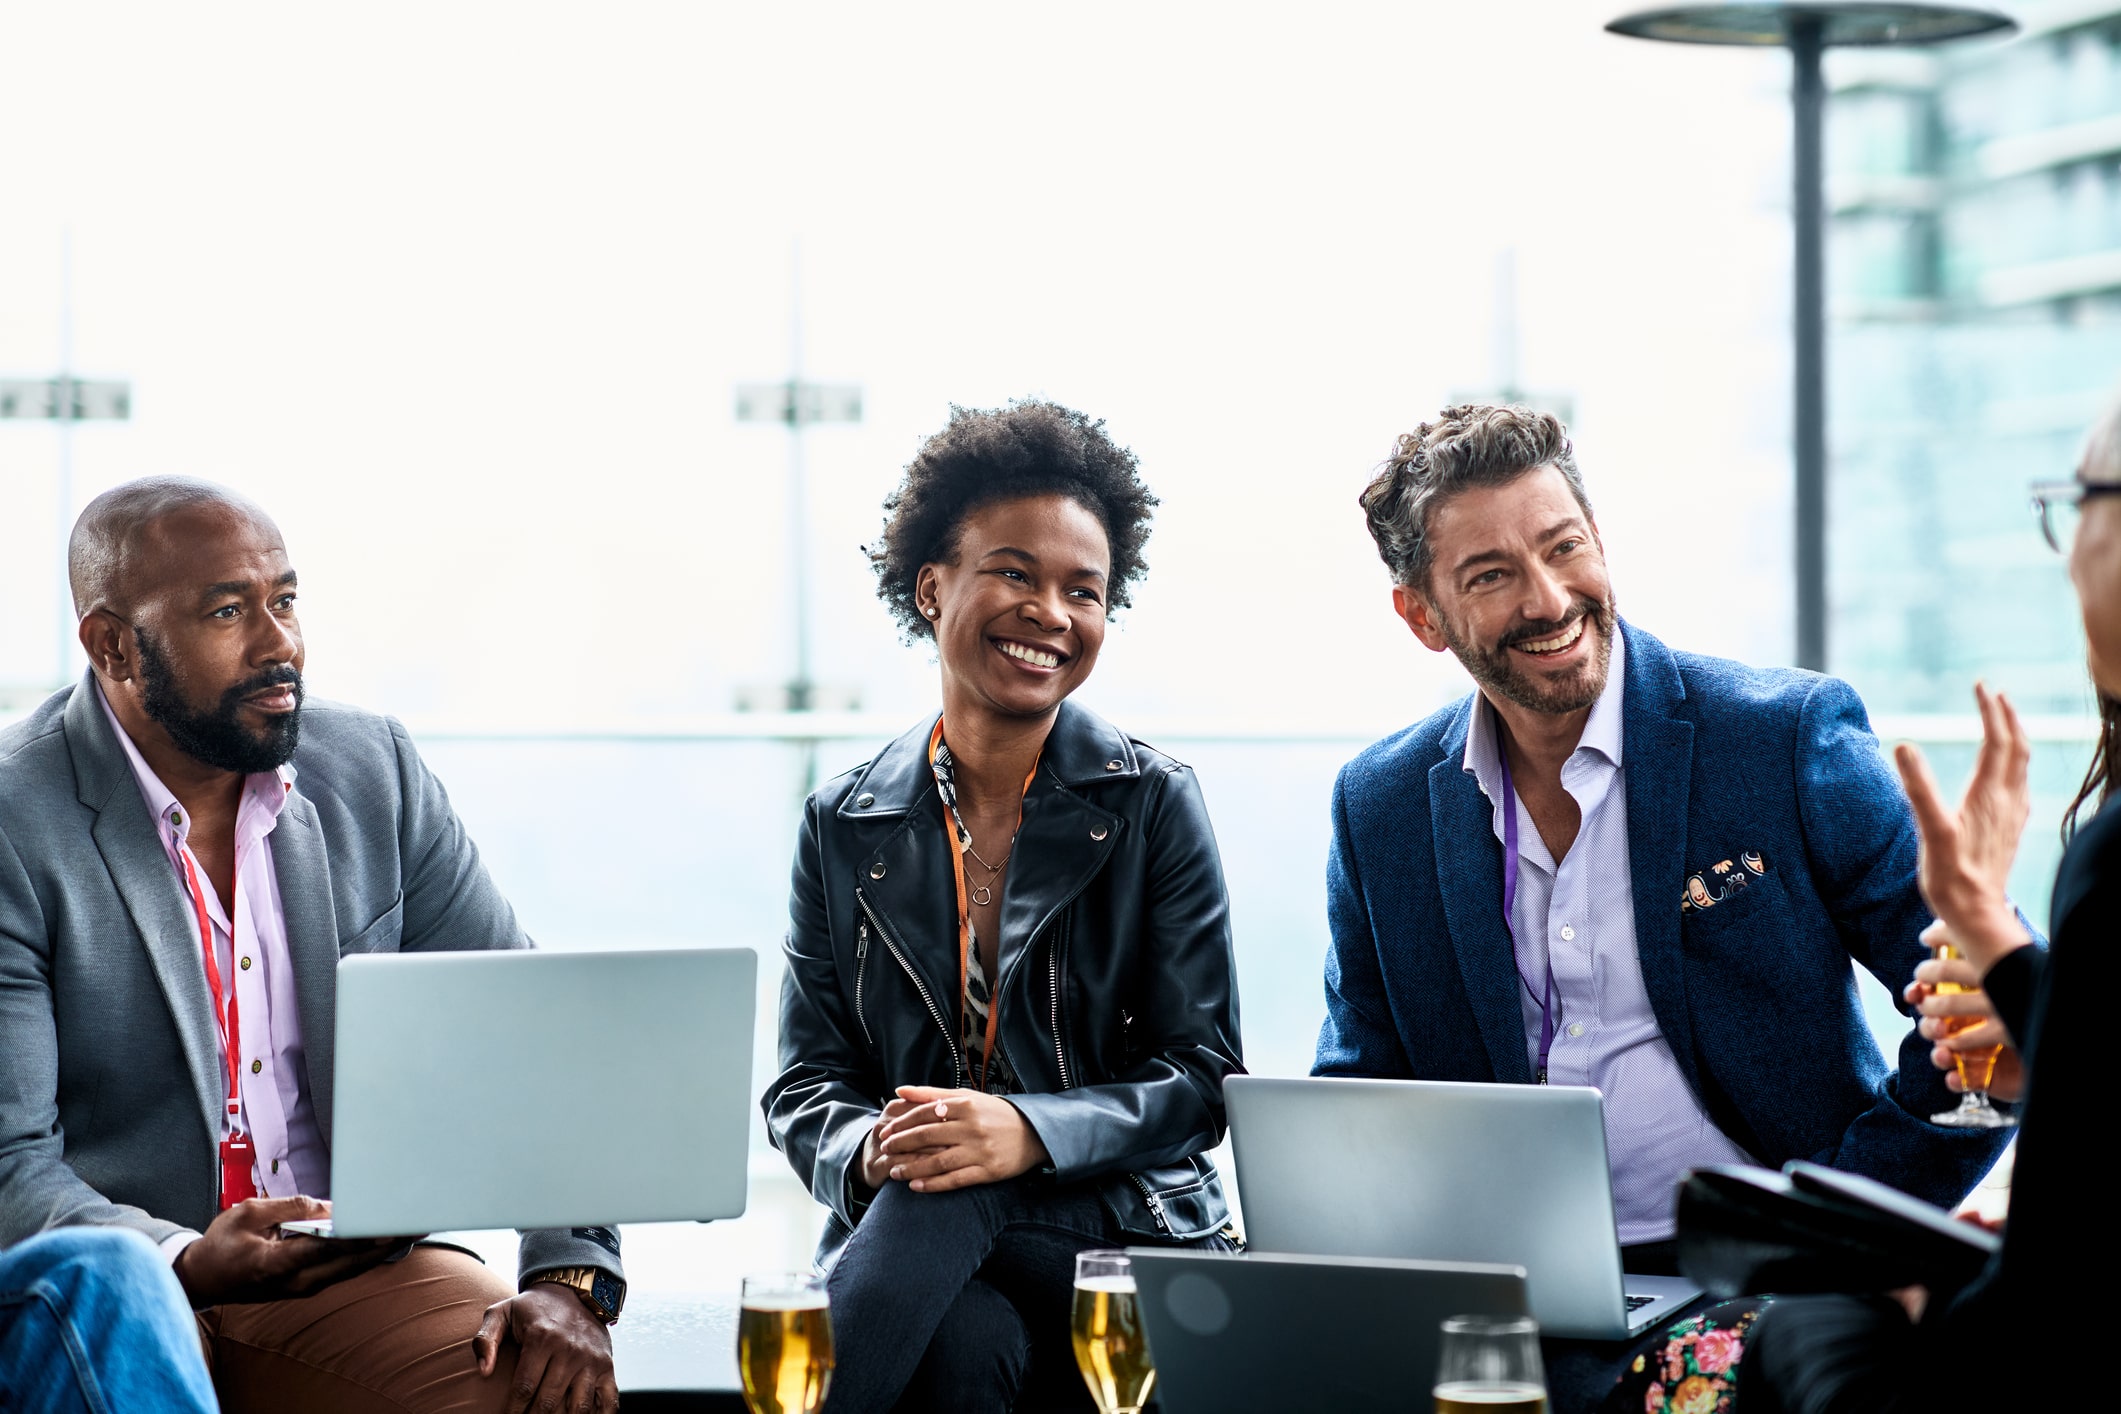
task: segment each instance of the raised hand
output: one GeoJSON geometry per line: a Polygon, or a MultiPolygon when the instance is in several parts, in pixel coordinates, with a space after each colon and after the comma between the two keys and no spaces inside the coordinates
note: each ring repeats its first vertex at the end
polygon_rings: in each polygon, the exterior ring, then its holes
{"type": "Polygon", "coordinates": [[[1015,1177],[1048,1160],[1049,1154],[1023,1114],[1001,1097],[969,1090],[905,1086],[896,1091],[900,1101],[909,1102],[908,1110],[879,1122],[875,1134],[880,1155],[890,1161],[886,1177],[906,1182],[916,1192],[938,1192],[1015,1177]]]}
{"type": "Polygon", "coordinates": [[[367,1239],[327,1239],[301,1234],[281,1234],[280,1223],[329,1217],[330,1203],[310,1197],[249,1198],[219,1213],[199,1239],[182,1249],[172,1268],[195,1309],[230,1302],[253,1302],[305,1296],[376,1266],[417,1239],[410,1237],[367,1239]]]}
{"type": "Polygon", "coordinates": [[[1918,880],[1923,897],[1980,975],[2007,951],[2030,941],[2007,899],[2007,879],[2031,807],[2027,781],[2030,747],[2014,709],[2005,697],[1976,684],[1975,692],[1983,723],[1983,738],[1964,797],[1956,811],[1946,804],[1929,765],[1918,748],[1905,742],[1895,749],[1895,761],[1912,804],[1920,837],[1918,880]]]}

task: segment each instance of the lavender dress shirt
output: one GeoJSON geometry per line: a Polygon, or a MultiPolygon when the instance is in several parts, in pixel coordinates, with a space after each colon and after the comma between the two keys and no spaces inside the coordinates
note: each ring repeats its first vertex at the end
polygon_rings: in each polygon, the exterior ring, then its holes
{"type": "MultiPolygon", "coordinates": [[[[1536,1071],[1542,997],[1549,960],[1553,969],[1556,1028],[1548,1064],[1551,1084],[1594,1086],[1601,1091],[1620,1243],[1631,1244],[1665,1240],[1675,1233],[1672,1209],[1676,1184],[1685,1169],[1702,1164],[1755,1162],[1717,1128],[1685,1080],[1653,1013],[1637,953],[1623,757],[1624,636],[1616,625],[1608,683],[1592,709],[1580,742],[1562,769],[1562,785],[1579,804],[1582,820],[1576,840],[1560,862],[1554,861],[1521,799],[1517,801],[1520,868],[1513,918],[1528,1055],[1536,1071]]],[[[1483,702],[1472,716],[1463,763],[1491,803],[1494,835],[1504,838],[1499,727],[1492,707],[1483,702]]]]}
{"type": "MultiPolygon", "coordinates": [[[[260,1195],[329,1197],[329,1156],[304,1082],[306,1064],[285,915],[269,840],[296,774],[290,763],[274,773],[253,773],[245,779],[235,830],[235,906],[232,920],[213,887],[204,886],[204,900],[223,983],[233,980],[241,1018],[238,1065],[239,1124],[252,1136],[257,1155],[252,1174],[260,1195]]],[[[207,875],[188,848],[189,815],[144,759],[100,694],[99,700],[124,751],[181,890],[185,891],[184,860],[189,856],[203,886],[207,875]]],[[[184,1232],[163,1245],[171,1259],[194,1235],[184,1232]]],[[[229,1059],[217,1026],[215,1033],[226,1087],[229,1059]]]]}

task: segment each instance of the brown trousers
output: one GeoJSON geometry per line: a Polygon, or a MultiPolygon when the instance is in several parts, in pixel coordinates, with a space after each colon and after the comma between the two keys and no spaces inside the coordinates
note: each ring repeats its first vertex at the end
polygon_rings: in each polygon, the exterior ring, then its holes
{"type": "Polygon", "coordinates": [[[223,1414],[309,1414],[481,1414],[502,1410],[514,1372],[515,1345],[505,1344],[493,1375],[480,1376],[471,1342],[489,1305],[514,1295],[514,1285],[465,1252],[423,1245],[398,1262],[385,1264],[305,1298],[209,1308],[197,1316],[203,1345],[223,1414]]]}

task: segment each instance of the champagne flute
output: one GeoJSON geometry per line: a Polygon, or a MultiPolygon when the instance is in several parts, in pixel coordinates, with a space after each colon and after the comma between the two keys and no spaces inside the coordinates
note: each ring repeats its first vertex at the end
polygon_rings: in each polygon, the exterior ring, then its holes
{"type": "Polygon", "coordinates": [[[1099,1250],[1078,1253],[1074,1287],[1071,1332],[1077,1361],[1100,1414],[1138,1414],[1154,1387],[1155,1373],[1140,1316],[1139,1300],[1129,1258],[1123,1251],[1099,1250]]]}
{"type": "Polygon", "coordinates": [[[1466,1315],[1444,1320],[1433,1398],[1435,1414],[1546,1414],[1548,1407],[1536,1322],[1528,1316],[1499,1317],[1466,1315]]]}
{"type": "Polygon", "coordinates": [[[822,1277],[810,1272],[787,1272],[744,1277],[738,1331],[738,1362],[746,1405],[752,1414],[816,1414],[823,1407],[834,1366],[833,1343],[829,1307],[822,1277]]]}
{"type": "MultiPolygon", "coordinates": [[[[2015,1126],[2017,1120],[1994,1107],[1987,1092],[2003,1048],[1999,1045],[1978,1050],[1955,1053],[1955,1068],[1963,1086],[1962,1102],[1955,1109],[1930,1115],[1931,1123],[1947,1127],[1994,1128],[2015,1126]]],[[[1939,1034],[1948,1037],[1981,1024],[1981,1017],[1940,1017],[1939,1034]]],[[[1980,989],[1955,982],[1941,981],[1933,988],[1940,995],[1969,994],[1980,989]]],[[[1964,955],[1948,941],[1935,947],[1933,957],[1940,962],[1960,959],[1964,955]]]]}

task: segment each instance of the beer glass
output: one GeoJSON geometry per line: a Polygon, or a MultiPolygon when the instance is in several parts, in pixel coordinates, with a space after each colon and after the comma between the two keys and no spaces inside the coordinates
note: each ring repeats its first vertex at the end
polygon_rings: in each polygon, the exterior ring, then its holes
{"type": "Polygon", "coordinates": [[[744,1277],[738,1329],[738,1362],[746,1405],[752,1414],[817,1414],[824,1404],[834,1365],[830,1315],[823,1279],[810,1272],[788,1272],[744,1277]]]}
{"type": "MultiPolygon", "coordinates": [[[[1955,1053],[1955,1066],[1964,1091],[1958,1108],[1930,1115],[1930,1122],[1941,1126],[1979,1128],[2011,1127],[2018,1121],[1994,1107],[1987,1092],[2003,1048],[1999,1045],[1975,1051],[1955,1053]]],[[[1940,1034],[1947,1037],[1981,1024],[1980,1017],[1940,1017],[1940,1034]]],[[[1971,993],[1980,990],[1956,982],[1939,982],[1933,990],[1944,995],[1971,993]]],[[[1938,944],[1932,955],[1940,962],[1958,959],[1964,955],[1949,942],[1938,944]]]]}
{"type": "Polygon", "coordinates": [[[1548,1408],[1536,1321],[1527,1316],[1503,1317],[1465,1315],[1444,1320],[1434,1392],[1434,1414],[1545,1414],[1548,1408]]]}
{"type": "Polygon", "coordinates": [[[1143,1327],[1131,1261],[1123,1251],[1101,1250],[1078,1253],[1074,1287],[1071,1332],[1077,1362],[1100,1414],[1138,1414],[1154,1389],[1154,1370],[1143,1327]]]}

